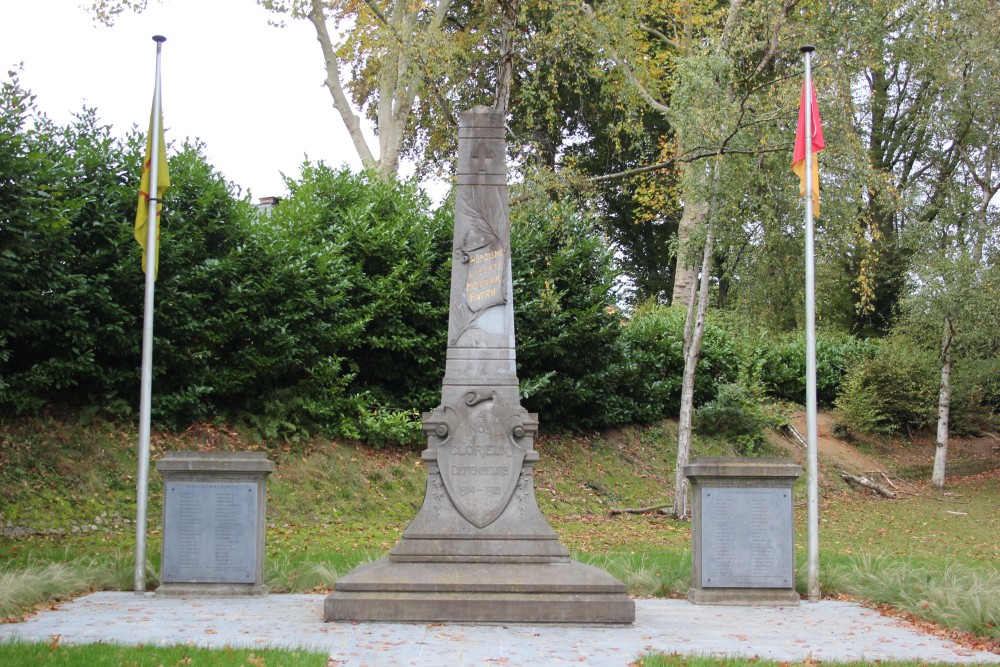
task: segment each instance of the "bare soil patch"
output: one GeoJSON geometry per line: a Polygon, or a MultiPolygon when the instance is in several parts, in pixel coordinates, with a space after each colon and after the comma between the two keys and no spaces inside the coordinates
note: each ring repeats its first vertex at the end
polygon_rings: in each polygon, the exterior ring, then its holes
{"type": "MultiPolygon", "coordinates": [[[[908,433],[906,437],[882,437],[852,434],[849,441],[834,435],[835,413],[820,412],[817,416],[817,445],[820,468],[820,486],[830,489],[842,489],[846,486],[839,474],[841,470],[854,474],[882,473],[915,481],[929,479],[936,446],[934,432],[908,433]]],[[[975,475],[1000,468],[1000,436],[987,432],[977,436],[952,436],[949,441],[946,475],[952,477],[975,475]]],[[[788,452],[802,467],[806,466],[806,451],[796,440],[778,432],[769,432],[769,440],[775,447],[788,452]]],[[[804,411],[798,411],[792,416],[791,423],[802,436],[806,437],[806,417],[804,411]]]]}
{"type": "MultiPolygon", "coordinates": [[[[826,489],[842,489],[845,485],[839,474],[840,469],[855,474],[870,472],[888,472],[887,466],[874,455],[867,454],[857,447],[834,436],[832,430],[836,419],[832,414],[820,412],[817,416],[817,448],[819,460],[819,485],[826,489]]],[[[768,434],[769,441],[776,447],[787,452],[800,465],[805,468],[807,464],[806,450],[795,438],[785,434],[772,431],[768,434]]],[[[807,434],[806,416],[804,411],[799,411],[793,414],[791,421],[794,428],[805,438],[807,434]]]]}

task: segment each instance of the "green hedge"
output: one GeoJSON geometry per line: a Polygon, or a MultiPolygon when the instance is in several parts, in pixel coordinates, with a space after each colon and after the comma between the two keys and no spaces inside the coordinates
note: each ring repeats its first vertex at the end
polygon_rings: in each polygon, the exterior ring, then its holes
{"type": "MultiPolygon", "coordinates": [[[[806,379],[806,344],[804,331],[778,334],[751,329],[747,330],[732,322],[724,321],[723,325],[736,344],[741,383],[757,393],[800,404],[805,403],[806,379]]],[[[832,406],[838,395],[845,375],[850,368],[873,349],[873,343],[837,332],[819,331],[816,337],[816,382],[817,400],[820,405],[832,406]]]]}
{"type": "MultiPolygon", "coordinates": [[[[290,194],[268,219],[258,219],[252,206],[207,161],[198,143],[170,146],[172,185],[165,196],[160,271],[157,283],[153,381],[155,425],[180,430],[195,421],[220,418],[246,423],[267,436],[295,436],[319,431],[380,441],[388,434],[413,434],[413,413],[437,405],[444,365],[453,214],[450,203],[434,211],[417,186],[307,163],[289,184],[290,194]]],[[[117,140],[90,109],[62,128],[48,121],[15,79],[4,84],[0,104],[0,289],[7,307],[0,311],[0,411],[27,415],[62,406],[133,418],[137,412],[143,288],[138,247],[131,237],[143,137],[136,132],[117,140]]],[[[529,188],[519,189],[512,217],[520,369],[530,409],[543,411],[546,427],[596,427],[608,420],[619,397],[602,391],[621,353],[615,304],[613,258],[592,217],[529,188]]]]}
{"type": "MultiPolygon", "coordinates": [[[[416,185],[309,163],[288,183],[289,196],[264,219],[207,160],[199,142],[170,145],[171,187],[166,196],[156,302],[153,417],[158,427],[181,429],[196,421],[219,419],[246,424],[267,437],[296,437],[318,432],[360,438],[377,445],[420,441],[418,414],[438,404],[445,354],[453,211],[451,201],[435,209],[416,185]]],[[[14,78],[0,90],[0,346],[0,413],[33,414],[64,407],[135,419],[138,401],[143,281],[132,231],[143,137],[136,131],[119,140],[87,109],[62,128],[48,120],[14,78]]],[[[646,304],[627,314],[619,310],[614,255],[593,214],[530,183],[511,187],[512,252],[518,365],[524,407],[539,413],[544,428],[588,429],[674,417],[679,409],[685,310],[646,304]]],[[[927,423],[936,390],[933,359],[896,343],[877,344],[822,331],[817,338],[817,386],[820,404],[836,404],[857,428],[883,430],[927,423]]],[[[805,391],[805,349],[803,334],[771,334],[712,310],[706,327],[695,389],[696,407],[723,397],[702,415],[703,429],[732,408],[766,396],[802,403],[805,391]]],[[[1000,404],[995,360],[956,366],[956,418],[981,407],[1000,404]]]]}

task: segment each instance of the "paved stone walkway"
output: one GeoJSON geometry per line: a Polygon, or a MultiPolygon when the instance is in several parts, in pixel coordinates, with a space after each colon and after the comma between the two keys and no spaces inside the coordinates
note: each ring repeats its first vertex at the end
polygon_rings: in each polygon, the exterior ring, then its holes
{"type": "Polygon", "coordinates": [[[89,595],[48,611],[40,612],[22,623],[0,625],[0,641],[8,637],[45,641],[58,634],[63,643],[113,642],[131,644],[190,644],[209,647],[238,646],[301,647],[329,653],[332,664],[355,667],[503,665],[507,667],[580,665],[621,667],[648,651],[715,656],[758,656],[763,659],[800,661],[810,656],[821,661],[906,659],[929,662],[1000,663],[1000,655],[966,649],[907,624],[852,603],[828,601],[781,608],[698,606],[683,600],[636,600],[636,622],[632,627],[488,626],[441,624],[377,624],[323,623],[322,616],[323,595],[271,595],[264,598],[212,599],[171,599],[130,593],[104,592],[89,595]]]}

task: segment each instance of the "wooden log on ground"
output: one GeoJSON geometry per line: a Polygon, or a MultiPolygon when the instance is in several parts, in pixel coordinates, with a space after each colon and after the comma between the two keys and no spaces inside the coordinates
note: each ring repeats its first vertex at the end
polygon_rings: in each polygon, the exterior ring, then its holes
{"type": "Polygon", "coordinates": [[[652,506],[637,508],[612,508],[609,515],[614,516],[625,513],[634,514],[643,514],[669,508],[672,510],[672,505],[668,504],[661,504],[652,506]]]}
{"type": "Polygon", "coordinates": [[[869,489],[887,498],[894,499],[897,497],[896,493],[880,484],[867,477],[863,476],[854,475],[845,471],[841,471],[841,477],[850,484],[861,486],[869,489]]]}

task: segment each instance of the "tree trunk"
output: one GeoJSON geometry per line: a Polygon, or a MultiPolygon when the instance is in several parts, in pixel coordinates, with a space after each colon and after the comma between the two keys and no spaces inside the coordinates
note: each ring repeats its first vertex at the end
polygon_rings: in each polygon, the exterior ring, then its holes
{"type": "Polygon", "coordinates": [[[513,70],[514,46],[520,0],[500,0],[502,14],[501,23],[501,40],[500,55],[494,103],[494,109],[502,112],[506,115],[509,107],[513,70]]]}
{"type": "Polygon", "coordinates": [[[694,386],[704,329],[711,269],[714,237],[713,231],[710,226],[707,231],[700,273],[700,289],[696,296],[692,292],[688,306],[688,313],[685,326],[685,363],[682,386],[678,433],[678,450],[675,474],[674,516],[680,519],[686,519],[688,511],[688,483],[682,469],[689,461],[692,427],[694,386]],[[697,300],[697,315],[692,326],[692,316],[697,300]]]}
{"type": "Polygon", "coordinates": [[[995,184],[991,183],[992,169],[991,155],[994,149],[990,145],[987,149],[986,158],[985,177],[981,179],[974,175],[981,191],[981,201],[976,213],[975,224],[975,230],[973,234],[973,250],[972,259],[976,265],[982,264],[983,252],[989,232],[989,222],[990,204],[1000,189],[1000,183],[995,184]]]}
{"type": "Polygon", "coordinates": [[[363,134],[359,116],[355,113],[343,89],[340,72],[340,62],[327,27],[323,1],[319,0],[312,0],[308,18],[314,27],[323,53],[327,75],[325,83],[333,99],[333,105],[340,115],[348,131],[355,149],[365,168],[373,168],[378,166],[363,134]]]}
{"type": "Polygon", "coordinates": [[[947,452],[949,436],[949,422],[951,391],[951,373],[953,360],[952,351],[952,346],[954,331],[950,317],[946,317],[945,322],[941,353],[941,370],[936,447],[931,482],[939,488],[943,488],[945,484],[945,473],[947,452]]]}
{"type": "Polygon", "coordinates": [[[679,222],[675,277],[671,303],[677,305],[687,305],[691,294],[692,285],[696,282],[696,271],[694,259],[689,257],[690,237],[693,231],[697,229],[704,223],[707,212],[707,203],[699,197],[692,197],[685,204],[681,218],[679,222]]]}
{"type": "Polygon", "coordinates": [[[341,78],[340,61],[326,23],[326,3],[322,0],[310,0],[308,18],[313,25],[323,53],[327,75],[325,83],[333,99],[333,104],[349,132],[353,145],[365,168],[373,168],[383,175],[394,174],[398,172],[406,126],[418,93],[418,83],[422,77],[419,63],[414,61],[412,41],[416,41],[420,30],[428,36],[439,31],[450,6],[451,0],[437,0],[433,19],[423,28],[419,28],[417,22],[417,10],[402,2],[395,3],[388,12],[374,11],[384,26],[398,42],[383,58],[378,86],[378,97],[375,110],[379,147],[379,153],[376,159],[363,133],[360,118],[355,112],[345,92],[341,78]]]}

